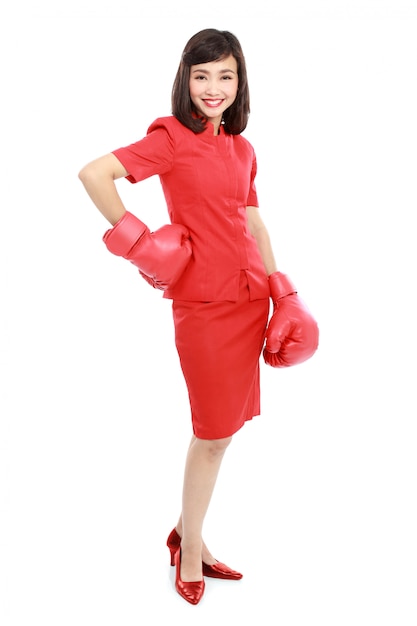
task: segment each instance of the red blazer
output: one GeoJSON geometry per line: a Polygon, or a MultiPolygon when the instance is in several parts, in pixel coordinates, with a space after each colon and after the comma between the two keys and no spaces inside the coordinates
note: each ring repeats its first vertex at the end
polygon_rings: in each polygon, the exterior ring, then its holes
{"type": "Polygon", "coordinates": [[[193,256],[184,273],[174,287],[164,292],[164,297],[178,300],[199,301],[236,301],[238,297],[240,272],[246,270],[251,300],[269,298],[270,293],[267,276],[255,238],[249,232],[247,221],[246,206],[259,206],[254,181],[256,173],[256,158],[251,144],[240,135],[228,135],[221,126],[220,135],[214,136],[211,123],[202,134],[196,134],[172,116],[155,120],[149,128],[146,137],[137,142],[112,152],[129,172],[127,179],[134,184],[153,175],[159,175],[166,201],[171,222],[185,225],[190,231],[193,250],[193,256]]]}

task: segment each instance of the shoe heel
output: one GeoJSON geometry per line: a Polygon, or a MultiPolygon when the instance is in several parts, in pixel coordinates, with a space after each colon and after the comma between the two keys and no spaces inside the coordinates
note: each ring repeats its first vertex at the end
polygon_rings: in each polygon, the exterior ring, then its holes
{"type": "Polygon", "coordinates": [[[171,566],[175,566],[175,555],[181,544],[181,539],[177,532],[175,528],[174,528],[168,537],[167,542],[167,546],[170,551],[170,562],[171,566]]]}
{"type": "Polygon", "coordinates": [[[173,566],[175,565],[175,556],[176,550],[172,550],[170,547],[170,565],[173,566]]]}

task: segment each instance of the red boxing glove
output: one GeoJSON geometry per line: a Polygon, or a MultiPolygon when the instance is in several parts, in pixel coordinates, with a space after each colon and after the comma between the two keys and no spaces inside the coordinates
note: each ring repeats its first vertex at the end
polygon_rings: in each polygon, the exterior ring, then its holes
{"type": "Polygon", "coordinates": [[[188,228],[178,224],[168,224],[153,232],[133,214],[127,211],[116,224],[104,234],[103,240],[109,251],[128,260],[138,268],[140,273],[153,287],[163,290],[173,286],[185,269],[192,255],[192,250],[188,228]]]}
{"type": "Polygon", "coordinates": [[[312,357],[318,347],[319,332],[317,324],[309,311],[298,295],[294,286],[287,276],[279,272],[275,272],[269,276],[270,290],[274,308],[266,333],[266,343],[263,353],[265,362],[273,367],[287,367],[301,363],[312,357]]]}

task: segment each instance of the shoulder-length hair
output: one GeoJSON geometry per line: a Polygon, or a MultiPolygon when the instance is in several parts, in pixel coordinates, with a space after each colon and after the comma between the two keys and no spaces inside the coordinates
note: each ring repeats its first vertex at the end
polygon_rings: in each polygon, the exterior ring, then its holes
{"type": "Polygon", "coordinates": [[[245,58],[240,44],[236,36],[228,31],[220,31],[216,29],[205,29],[195,34],[185,46],[172,89],[172,113],[181,123],[196,133],[202,133],[205,129],[207,120],[201,117],[191,99],[189,86],[191,66],[199,64],[221,60],[231,55],[236,59],[238,71],[238,90],[236,98],[232,105],[224,111],[222,120],[225,132],[235,135],[240,134],[246,127],[250,111],[250,103],[245,58]]]}

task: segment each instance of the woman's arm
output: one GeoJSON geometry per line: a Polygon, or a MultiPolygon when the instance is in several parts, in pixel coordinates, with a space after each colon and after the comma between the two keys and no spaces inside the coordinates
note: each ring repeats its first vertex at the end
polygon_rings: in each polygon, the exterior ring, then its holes
{"type": "Polygon", "coordinates": [[[126,210],[119,195],[114,181],[119,178],[126,177],[128,173],[118,159],[111,153],[94,160],[83,167],[79,173],[79,177],[92,201],[105,218],[113,225],[125,214],[126,210]]]}
{"type": "Polygon", "coordinates": [[[272,248],[269,235],[266,227],[261,218],[258,207],[248,206],[247,211],[248,224],[251,234],[255,237],[264,265],[268,276],[277,271],[277,267],[272,248]]]}

